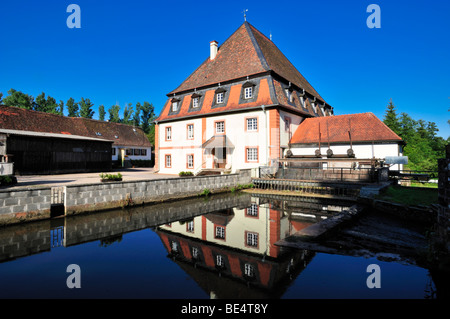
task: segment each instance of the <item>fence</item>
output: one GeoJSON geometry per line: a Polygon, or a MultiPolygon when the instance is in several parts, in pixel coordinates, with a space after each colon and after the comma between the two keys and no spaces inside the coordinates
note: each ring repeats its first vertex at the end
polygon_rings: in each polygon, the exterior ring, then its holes
{"type": "Polygon", "coordinates": [[[305,180],[310,181],[338,181],[345,182],[343,181],[360,182],[374,182],[383,179],[387,179],[387,176],[379,176],[387,174],[382,170],[378,170],[371,168],[363,168],[359,169],[347,168],[279,168],[275,176],[276,178],[283,179],[305,180]]]}

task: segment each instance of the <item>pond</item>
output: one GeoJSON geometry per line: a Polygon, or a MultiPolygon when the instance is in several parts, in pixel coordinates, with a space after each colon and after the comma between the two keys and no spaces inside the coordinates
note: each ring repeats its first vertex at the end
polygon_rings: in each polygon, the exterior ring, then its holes
{"type": "Polygon", "coordinates": [[[436,297],[436,285],[429,270],[405,258],[376,258],[383,254],[349,255],[344,252],[331,254],[320,251],[282,247],[275,243],[302,229],[336,214],[354,203],[313,198],[283,199],[253,194],[242,193],[217,195],[209,197],[66,217],[0,228],[0,298],[126,298],[175,299],[246,298],[296,299],[355,298],[373,299],[384,298],[413,298],[424,299],[436,297]],[[380,287],[368,288],[369,277],[376,275],[380,287]],[[368,266],[378,265],[378,274],[368,271],[368,266]]]}

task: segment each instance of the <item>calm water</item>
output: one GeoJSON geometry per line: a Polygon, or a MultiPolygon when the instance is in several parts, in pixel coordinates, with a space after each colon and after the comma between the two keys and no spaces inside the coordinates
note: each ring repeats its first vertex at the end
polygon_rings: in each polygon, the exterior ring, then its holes
{"type": "Polygon", "coordinates": [[[303,228],[335,214],[351,204],[310,201],[286,201],[270,198],[253,197],[247,194],[215,196],[207,200],[201,199],[63,218],[0,229],[0,298],[181,298],[287,298],[435,298],[435,284],[428,270],[408,263],[381,261],[373,257],[369,258],[323,253],[306,250],[281,248],[274,243],[303,228]],[[369,275],[367,268],[371,263],[380,266],[381,288],[368,289],[366,282],[369,275]],[[67,272],[67,267],[72,264],[79,265],[81,288],[68,289],[66,282],[71,273],[67,272]]]}

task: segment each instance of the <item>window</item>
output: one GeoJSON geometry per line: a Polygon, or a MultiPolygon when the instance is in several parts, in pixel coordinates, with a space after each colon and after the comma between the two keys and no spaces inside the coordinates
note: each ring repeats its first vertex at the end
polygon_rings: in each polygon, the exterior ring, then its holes
{"type": "Polygon", "coordinates": [[[194,125],[192,124],[188,124],[187,127],[187,139],[194,139],[194,125]]]}
{"type": "Polygon", "coordinates": [[[173,242],[172,240],[171,245],[172,252],[178,252],[178,245],[174,240],[173,242]]]}
{"type": "Polygon", "coordinates": [[[312,102],[311,104],[313,109],[316,114],[317,112],[317,110],[315,102],[312,102]]]}
{"type": "Polygon", "coordinates": [[[252,203],[250,207],[247,208],[246,212],[247,216],[257,217],[258,215],[258,205],[256,203],[252,203]]]}
{"type": "Polygon", "coordinates": [[[199,251],[197,247],[192,247],[192,258],[195,259],[199,259],[199,251]]]}
{"type": "Polygon", "coordinates": [[[165,158],[165,167],[167,168],[171,168],[171,155],[166,155],[165,158]]]}
{"type": "Polygon", "coordinates": [[[247,121],[247,131],[256,131],[258,130],[257,119],[258,118],[248,118],[247,121]]]}
{"type": "Polygon", "coordinates": [[[193,233],[194,231],[194,221],[189,221],[186,225],[186,231],[189,232],[193,233]]]}
{"type": "Polygon", "coordinates": [[[221,93],[217,93],[216,98],[216,103],[219,104],[224,102],[224,92],[219,92],[221,93]]]}
{"type": "Polygon", "coordinates": [[[134,149],[133,151],[134,155],[140,156],[141,154],[141,153],[140,149],[134,149]]]}
{"type": "Polygon", "coordinates": [[[291,90],[289,89],[285,89],[285,91],[287,98],[289,102],[293,102],[293,95],[291,90]]]}
{"type": "Polygon", "coordinates": [[[225,126],[224,121],[218,121],[220,122],[216,122],[215,125],[216,129],[216,133],[225,133],[225,126]]]}
{"type": "Polygon", "coordinates": [[[223,267],[224,267],[225,263],[224,264],[224,259],[222,255],[217,255],[216,258],[216,266],[223,267]]]}
{"type": "Polygon", "coordinates": [[[193,108],[197,108],[199,105],[199,99],[198,97],[194,97],[192,100],[192,106],[193,108]]]}
{"type": "Polygon", "coordinates": [[[187,154],[187,168],[194,168],[194,156],[193,154],[189,154],[188,156],[187,154]]]}
{"type": "Polygon", "coordinates": [[[247,148],[246,157],[247,162],[257,162],[258,160],[258,148],[247,148]]]}
{"type": "Polygon", "coordinates": [[[253,265],[246,263],[244,267],[244,274],[248,277],[255,277],[255,269],[253,265]]]}
{"type": "Polygon", "coordinates": [[[291,118],[287,117],[285,117],[285,130],[286,132],[290,132],[290,130],[291,118]]]}
{"type": "Polygon", "coordinates": [[[126,149],[126,155],[130,156],[133,155],[133,149],[126,149]]]}
{"type": "Polygon", "coordinates": [[[143,156],[147,156],[147,150],[145,149],[141,149],[141,155],[143,156]]]}
{"type": "Polygon", "coordinates": [[[166,141],[171,141],[172,139],[172,132],[171,127],[166,127],[166,141]]]}
{"type": "Polygon", "coordinates": [[[254,247],[258,247],[258,233],[248,232],[246,234],[246,242],[247,246],[254,247]]]}
{"type": "Polygon", "coordinates": [[[216,226],[215,231],[215,238],[218,239],[225,239],[225,227],[221,226],[216,226]]]}
{"type": "Polygon", "coordinates": [[[253,94],[253,87],[246,87],[244,90],[244,97],[245,99],[249,99],[252,98],[253,94]]]}
{"type": "Polygon", "coordinates": [[[178,110],[179,102],[178,100],[174,100],[173,102],[172,100],[172,112],[176,112],[178,110]]]}
{"type": "Polygon", "coordinates": [[[112,156],[115,156],[116,154],[116,149],[114,146],[112,149],[112,156]]]}

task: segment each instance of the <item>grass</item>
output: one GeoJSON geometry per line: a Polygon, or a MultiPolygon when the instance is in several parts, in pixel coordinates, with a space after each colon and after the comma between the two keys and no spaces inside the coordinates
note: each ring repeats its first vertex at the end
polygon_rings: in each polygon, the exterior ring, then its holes
{"type": "Polygon", "coordinates": [[[427,206],[438,203],[438,189],[434,188],[418,188],[414,187],[394,186],[390,186],[383,191],[376,197],[379,199],[407,205],[423,205],[427,206]]]}

